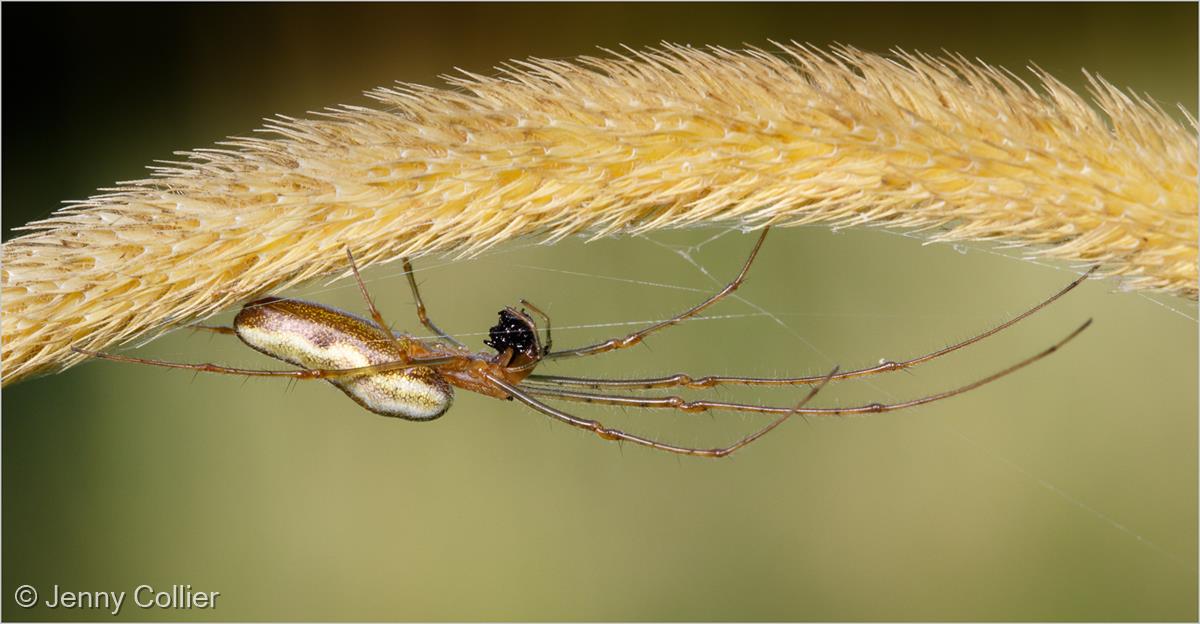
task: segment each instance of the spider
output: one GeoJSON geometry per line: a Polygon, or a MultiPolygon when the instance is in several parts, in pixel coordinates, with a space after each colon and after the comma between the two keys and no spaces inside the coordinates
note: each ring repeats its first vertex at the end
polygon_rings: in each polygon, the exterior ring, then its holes
{"type": "Polygon", "coordinates": [[[596,433],[602,439],[628,442],[671,453],[709,457],[725,457],[766,435],[793,415],[846,415],[895,411],[949,398],[985,385],[1052,354],[1090,325],[1090,319],[1054,345],[988,376],[953,389],[902,402],[823,408],[804,406],[828,382],[907,369],[957,351],[997,333],[1044,308],[1080,284],[1094,268],[1042,302],[998,326],[948,347],[903,362],[884,361],[874,367],[796,378],[763,378],[732,376],[694,376],[683,373],[641,379],[603,379],[534,374],[534,370],[545,360],[592,356],[637,345],[652,334],[694,317],[741,287],[767,235],[765,227],[736,277],[719,291],[680,314],[627,335],[576,348],[553,351],[550,316],[524,298],[520,308],[504,307],[484,343],[496,353],[477,353],[439,328],[428,316],[408,258],[403,259],[403,268],[413,295],[418,321],[443,341],[425,340],[391,330],[377,309],[361,277],[352,254],[347,252],[350,267],[373,321],[325,305],[270,296],[245,305],[229,327],[194,327],[235,336],[257,351],[300,367],[294,370],[262,370],[156,360],[75,349],[79,353],[102,359],[224,374],[304,380],[326,379],[370,412],[421,422],[438,418],[451,407],[454,386],[497,399],[515,400],[560,422],[596,433]],[[693,448],[664,443],[604,426],[598,421],[579,417],[547,404],[543,399],[572,401],[643,408],[665,408],[688,412],[723,410],[771,414],[778,417],[764,427],[724,448],[693,448]],[[723,384],[762,386],[813,386],[802,401],[792,407],[765,406],[705,400],[687,401],[677,396],[631,396],[597,391],[614,389],[709,388],[723,384]],[[531,312],[544,323],[544,342],[531,312]]]}

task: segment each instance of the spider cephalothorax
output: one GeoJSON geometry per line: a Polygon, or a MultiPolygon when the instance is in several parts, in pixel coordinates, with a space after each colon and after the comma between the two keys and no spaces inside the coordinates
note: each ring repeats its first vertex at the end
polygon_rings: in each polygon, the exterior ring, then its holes
{"type": "Polygon", "coordinates": [[[523,311],[518,311],[508,306],[498,313],[500,321],[489,330],[489,338],[483,342],[501,355],[507,350],[511,350],[512,356],[509,362],[509,366],[517,366],[540,359],[543,354],[536,327],[531,317],[523,311]]]}

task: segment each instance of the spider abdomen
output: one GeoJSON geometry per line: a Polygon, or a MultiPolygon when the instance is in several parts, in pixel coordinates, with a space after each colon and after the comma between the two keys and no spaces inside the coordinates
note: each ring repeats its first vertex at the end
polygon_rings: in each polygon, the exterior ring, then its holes
{"type": "MultiPolygon", "coordinates": [[[[404,338],[395,341],[369,321],[344,312],[314,303],[288,299],[266,298],[247,304],[234,319],[234,328],[238,337],[249,346],[269,356],[309,369],[343,369],[385,364],[404,359],[407,354],[403,352],[404,338]]],[[[377,414],[413,420],[432,420],[449,410],[453,398],[452,388],[436,370],[427,366],[328,379],[331,383],[365,408],[377,414]]]]}

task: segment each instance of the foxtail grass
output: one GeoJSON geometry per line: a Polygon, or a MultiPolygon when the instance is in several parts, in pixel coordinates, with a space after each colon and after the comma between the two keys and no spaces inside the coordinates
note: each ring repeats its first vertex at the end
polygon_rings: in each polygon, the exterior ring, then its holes
{"type": "Polygon", "coordinates": [[[475,254],[517,237],[553,240],[577,234],[601,236],[701,225],[869,225],[923,231],[929,241],[1003,241],[1032,255],[1101,268],[1126,288],[1197,297],[1197,122],[1184,110],[1180,122],[1148,99],[1124,92],[1089,74],[1090,102],[1041,70],[1033,70],[1033,85],[1005,70],[962,58],[896,52],[888,57],[843,47],[828,51],[792,44],[769,51],[667,47],[568,60],[512,61],[493,76],[466,74],[449,78],[449,90],[405,84],[371,91],[377,107],[342,106],[303,119],[280,117],[264,126],[269,134],[187,152],[184,161],[154,167],[150,178],[121,184],[25,227],[30,233],[3,244],[3,383],[66,367],[82,358],[71,347],[101,350],[156,330],[205,317],[231,306],[346,267],[347,248],[364,265],[433,253],[475,254]]]}

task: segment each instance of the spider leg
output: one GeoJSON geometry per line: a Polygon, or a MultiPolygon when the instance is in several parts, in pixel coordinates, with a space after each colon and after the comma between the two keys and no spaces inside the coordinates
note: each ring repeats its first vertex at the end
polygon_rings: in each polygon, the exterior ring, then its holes
{"type": "Polygon", "coordinates": [[[236,331],[234,327],[220,326],[212,326],[197,324],[186,325],[185,328],[197,331],[206,331],[219,334],[228,335],[236,335],[236,331]]]}
{"type": "Polygon", "coordinates": [[[562,351],[546,353],[545,358],[555,358],[593,355],[609,351],[631,347],[643,341],[648,335],[676,324],[694,316],[737,290],[743,282],[769,231],[769,227],[765,227],[762,232],[737,277],[718,292],[703,302],[676,316],[620,338],[616,338],[591,345],[562,351]]]}
{"type": "MultiPolygon", "coordinates": [[[[1087,328],[1092,323],[1091,318],[1064,338],[1050,347],[991,375],[957,388],[915,399],[891,404],[872,403],[867,405],[839,408],[788,408],[703,400],[687,401],[678,396],[653,397],[622,396],[582,392],[525,384],[520,387],[530,395],[562,400],[632,407],[675,409],[686,412],[702,412],[710,410],[722,410],[757,413],[787,414],[794,413],[818,416],[837,416],[889,412],[943,400],[973,390],[1010,374],[1052,354],[1087,328]]],[[[829,380],[837,379],[837,374],[828,376],[829,380]]]]}
{"type": "MultiPolygon", "coordinates": [[[[654,449],[684,455],[720,458],[727,456],[759,439],[782,424],[792,415],[800,412],[801,408],[824,387],[824,382],[811,388],[806,397],[793,408],[761,429],[726,447],[706,449],[679,446],[660,442],[606,427],[599,421],[577,417],[548,405],[525,393],[519,388],[489,374],[485,373],[486,378],[514,398],[535,410],[575,427],[591,431],[606,440],[627,441],[654,449]]],[[[836,369],[826,376],[826,383],[836,369]]]]}
{"type": "Polygon", "coordinates": [[[301,380],[316,379],[331,379],[352,376],[368,375],[419,367],[434,367],[458,360],[455,356],[444,356],[425,358],[411,358],[406,361],[398,361],[360,367],[340,369],[311,369],[275,370],[245,369],[221,366],[208,363],[195,364],[174,362],[104,353],[72,347],[74,352],[96,358],[114,361],[149,365],[161,367],[192,370],[200,372],[260,377],[281,377],[301,380]]]}
{"type": "Polygon", "coordinates": [[[361,276],[352,253],[348,247],[346,251],[352,272],[361,293],[369,308],[372,317],[378,327],[389,339],[397,348],[403,351],[403,347],[383,318],[381,314],[375,305],[361,276]]]}
{"type": "Polygon", "coordinates": [[[781,416],[763,428],[732,445],[718,451],[717,457],[726,456],[755,441],[781,425],[793,415],[799,414],[808,422],[801,410],[832,378],[839,371],[836,365],[823,379],[820,383],[811,388],[806,396],[802,399],[787,413],[781,416]]]}
{"type": "Polygon", "coordinates": [[[442,330],[429,319],[416,281],[414,275],[412,266],[408,258],[402,258],[403,267],[413,295],[416,309],[417,316],[422,324],[442,339],[454,345],[466,349],[466,345],[451,336],[442,330]]]}
{"type": "MultiPolygon", "coordinates": [[[[724,384],[774,386],[793,385],[809,385],[821,382],[824,376],[810,376],[790,378],[763,378],[713,375],[696,377],[683,372],[665,376],[633,379],[602,379],[532,374],[526,380],[541,383],[568,386],[583,386],[597,389],[606,388],[624,388],[647,389],[671,387],[706,388],[724,384]]],[[[1043,309],[1077,287],[1097,270],[1098,266],[1092,268],[1050,297],[1009,320],[972,337],[934,352],[900,362],[884,361],[875,366],[842,372],[832,377],[830,381],[838,381],[906,369],[931,361],[981,341],[1000,332],[1043,309]]]]}
{"type": "Polygon", "coordinates": [[[549,316],[534,304],[525,299],[521,299],[520,303],[538,315],[545,323],[546,342],[542,347],[543,355],[548,354],[551,350],[552,345],[551,326],[551,321],[549,316]]]}

